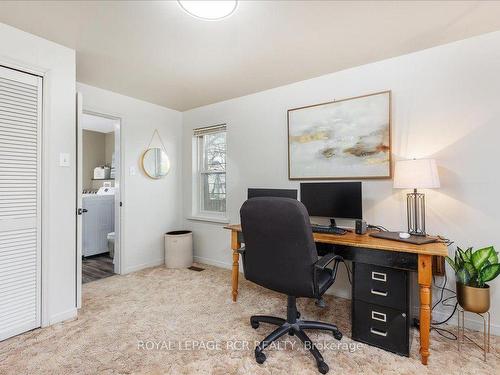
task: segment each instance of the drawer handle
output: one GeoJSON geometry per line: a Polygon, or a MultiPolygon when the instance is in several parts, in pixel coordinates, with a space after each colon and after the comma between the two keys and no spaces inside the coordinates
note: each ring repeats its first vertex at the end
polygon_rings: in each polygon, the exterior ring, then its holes
{"type": "Polygon", "coordinates": [[[385,313],[381,313],[376,311],[372,311],[372,320],[378,320],[376,321],[386,322],[386,315],[385,313]]]}
{"type": "Polygon", "coordinates": [[[372,274],[372,280],[383,282],[386,282],[387,280],[387,274],[385,273],[377,272],[373,271],[372,274]]]}
{"type": "Polygon", "coordinates": [[[370,332],[373,334],[378,335],[384,337],[388,336],[387,335],[387,332],[380,331],[376,329],[372,328],[371,327],[370,332]]]}
{"type": "Polygon", "coordinates": [[[371,289],[371,293],[375,295],[386,297],[387,297],[388,293],[389,292],[376,291],[378,290],[371,289]]]}

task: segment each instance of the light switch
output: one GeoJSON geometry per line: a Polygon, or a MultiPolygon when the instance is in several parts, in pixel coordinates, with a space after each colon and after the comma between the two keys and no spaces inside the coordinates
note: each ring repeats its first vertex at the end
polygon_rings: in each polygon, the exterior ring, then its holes
{"type": "Polygon", "coordinates": [[[59,166],[64,167],[69,167],[70,165],[70,157],[69,153],[60,153],[59,164],[59,166]]]}
{"type": "Polygon", "coordinates": [[[134,166],[130,166],[129,171],[130,176],[132,176],[136,175],[136,167],[134,166]]]}

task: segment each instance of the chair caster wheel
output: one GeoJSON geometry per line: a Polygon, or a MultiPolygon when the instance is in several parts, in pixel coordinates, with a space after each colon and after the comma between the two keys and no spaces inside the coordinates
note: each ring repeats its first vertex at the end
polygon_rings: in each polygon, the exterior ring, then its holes
{"type": "Polygon", "coordinates": [[[262,352],[258,353],[255,353],[255,358],[257,363],[259,364],[263,364],[265,362],[266,358],[265,354],[262,352]]]}
{"type": "Polygon", "coordinates": [[[343,335],[340,331],[337,331],[333,332],[333,334],[334,338],[340,341],[342,339],[343,335]]]}
{"type": "Polygon", "coordinates": [[[325,374],[329,372],[329,366],[324,362],[318,362],[317,367],[318,365],[318,369],[321,374],[325,374]]]}
{"type": "Polygon", "coordinates": [[[320,308],[325,308],[326,306],[326,305],[325,301],[321,298],[322,299],[318,299],[315,303],[317,307],[318,306],[320,308]]]}
{"type": "Polygon", "coordinates": [[[298,310],[297,312],[297,319],[300,319],[301,315],[301,314],[298,310]]]}
{"type": "Polygon", "coordinates": [[[259,322],[255,322],[251,321],[251,326],[253,329],[257,329],[259,326],[260,325],[259,322]]]}

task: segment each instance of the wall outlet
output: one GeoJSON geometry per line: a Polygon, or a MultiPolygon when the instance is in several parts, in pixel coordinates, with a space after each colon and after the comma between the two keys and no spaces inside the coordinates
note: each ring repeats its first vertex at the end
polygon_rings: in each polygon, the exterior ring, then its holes
{"type": "Polygon", "coordinates": [[[70,165],[70,154],[68,153],[60,153],[59,162],[59,166],[64,167],[69,167],[70,165]]]}

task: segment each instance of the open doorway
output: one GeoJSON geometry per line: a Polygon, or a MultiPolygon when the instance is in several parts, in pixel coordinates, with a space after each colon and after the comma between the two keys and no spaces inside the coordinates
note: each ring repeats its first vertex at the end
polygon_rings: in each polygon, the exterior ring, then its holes
{"type": "Polygon", "coordinates": [[[80,136],[78,155],[80,162],[78,163],[79,189],[80,208],[81,220],[79,241],[81,246],[81,283],[91,282],[120,273],[120,241],[116,239],[119,235],[120,215],[120,174],[120,119],[91,112],[83,111],[80,115],[78,129],[80,136]]]}

